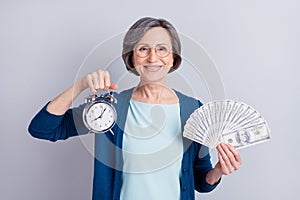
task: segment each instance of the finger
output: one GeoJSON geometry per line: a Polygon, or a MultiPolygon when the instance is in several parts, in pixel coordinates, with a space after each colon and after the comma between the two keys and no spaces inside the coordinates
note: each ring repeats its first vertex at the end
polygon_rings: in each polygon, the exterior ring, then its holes
{"type": "Polygon", "coordinates": [[[108,71],[104,71],[103,73],[104,85],[104,89],[107,90],[110,86],[111,85],[110,78],[110,73],[109,75],[108,71]]]}
{"type": "Polygon", "coordinates": [[[105,89],[104,80],[104,71],[103,70],[99,70],[97,71],[99,84],[99,89],[103,89],[101,90],[105,89]]]}
{"type": "Polygon", "coordinates": [[[233,154],[236,160],[239,164],[240,166],[242,164],[242,160],[240,155],[236,148],[229,144],[227,144],[227,146],[229,149],[233,154]]]}
{"type": "Polygon", "coordinates": [[[230,150],[231,150],[235,157],[237,161],[238,161],[241,165],[242,161],[240,154],[237,149],[233,146],[229,144],[227,145],[230,150]]]}
{"type": "Polygon", "coordinates": [[[114,83],[111,83],[109,87],[109,89],[116,90],[118,87],[118,85],[114,83]]]}
{"type": "Polygon", "coordinates": [[[228,149],[225,144],[222,143],[220,144],[218,149],[220,154],[226,165],[229,171],[231,172],[235,169],[234,168],[232,165],[232,158],[234,158],[234,157],[230,151],[228,149]]]}
{"type": "Polygon", "coordinates": [[[96,90],[93,83],[93,78],[91,74],[87,74],[86,79],[86,83],[87,81],[88,86],[92,92],[96,92],[96,90]]]}
{"type": "Polygon", "coordinates": [[[229,159],[231,166],[234,170],[237,170],[239,167],[239,163],[236,159],[235,155],[234,154],[228,146],[229,145],[227,145],[223,143],[222,146],[224,151],[229,159]]]}
{"type": "Polygon", "coordinates": [[[104,82],[106,91],[108,89],[116,90],[118,88],[117,84],[111,82],[110,77],[110,75],[108,71],[104,71],[104,82]]]}
{"type": "Polygon", "coordinates": [[[226,175],[230,174],[230,173],[224,160],[221,155],[221,153],[218,153],[218,157],[222,172],[222,173],[226,175]]]}
{"type": "Polygon", "coordinates": [[[99,87],[98,75],[99,77],[98,73],[94,72],[92,74],[91,72],[92,78],[92,79],[95,90],[99,90],[100,86],[99,87]]]}

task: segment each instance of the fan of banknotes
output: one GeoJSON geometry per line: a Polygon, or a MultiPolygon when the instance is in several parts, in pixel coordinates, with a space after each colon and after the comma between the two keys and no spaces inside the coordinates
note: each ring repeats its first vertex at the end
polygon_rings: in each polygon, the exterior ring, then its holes
{"type": "Polygon", "coordinates": [[[260,113],[250,106],[242,102],[231,100],[221,100],[219,101],[209,102],[197,109],[191,114],[184,127],[183,136],[211,148],[215,148],[220,142],[228,143],[237,148],[245,147],[269,140],[270,138],[270,130],[266,121],[261,115],[260,113]]]}

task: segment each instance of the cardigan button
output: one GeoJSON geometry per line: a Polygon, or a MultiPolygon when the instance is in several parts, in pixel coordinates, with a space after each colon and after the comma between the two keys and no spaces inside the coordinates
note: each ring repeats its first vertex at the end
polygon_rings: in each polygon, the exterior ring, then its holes
{"type": "Polygon", "coordinates": [[[189,171],[185,168],[183,168],[183,173],[187,173],[189,171]]]}
{"type": "Polygon", "coordinates": [[[187,187],[185,186],[183,189],[184,193],[185,192],[187,191],[187,187]]]}

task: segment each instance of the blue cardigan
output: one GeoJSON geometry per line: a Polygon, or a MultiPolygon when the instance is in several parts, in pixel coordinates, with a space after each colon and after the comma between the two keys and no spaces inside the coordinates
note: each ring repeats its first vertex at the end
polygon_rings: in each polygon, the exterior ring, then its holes
{"type": "MultiPolygon", "coordinates": [[[[122,152],[122,148],[123,132],[130,100],[133,89],[129,89],[115,95],[119,102],[115,105],[118,116],[117,122],[113,128],[114,136],[109,132],[102,134],[95,134],[95,149],[94,168],[93,191],[93,200],[119,200],[122,183],[122,167],[123,163],[122,152]]],[[[205,178],[208,171],[212,169],[208,148],[183,137],[184,152],[182,160],[180,183],[181,189],[181,200],[191,200],[195,199],[194,190],[201,192],[210,192],[219,184],[220,180],[214,185],[210,185],[206,183],[205,178]]],[[[68,110],[64,115],[54,115],[48,112],[45,105],[36,116],[32,120],[28,129],[32,136],[40,139],[44,139],[52,141],[63,140],[73,136],[84,134],[88,132],[83,124],[82,117],[82,113],[84,105],[68,110]]],[[[185,123],[188,118],[193,111],[202,105],[202,103],[177,91],[175,91],[179,99],[180,107],[180,114],[182,130],[185,123]]]]}

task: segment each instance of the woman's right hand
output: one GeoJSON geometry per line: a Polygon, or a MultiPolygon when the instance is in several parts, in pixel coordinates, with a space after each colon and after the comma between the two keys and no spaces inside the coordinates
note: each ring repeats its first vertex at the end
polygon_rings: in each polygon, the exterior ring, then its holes
{"type": "Polygon", "coordinates": [[[47,111],[53,114],[60,115],[64,114],[69,108],[75,98],[84,90],[88,88],[93,92],[97,92],[97,90],[117,89],[117,85],[113,83],[110,82],[110,76],[108,72],[109,71],[99,70],[98,71],[88,74],[79,79],[78,81],[62,93],[53,99],[47,106],[47,111]]]}
{"type": "Polygon", "coordinates": [[[82,81],[83,87],[84,89],[89,88],[90,88],[91,92],[96,92],[99,90],[106,90],[110,89],[114,90],[118,88],[117,84],[113,83],[111,83],[110,79],[110,75],[108,71],[104,70],[97,70],[97,71],[90,73],[82,77],[82,81]]]}

